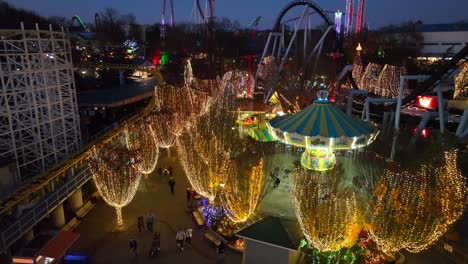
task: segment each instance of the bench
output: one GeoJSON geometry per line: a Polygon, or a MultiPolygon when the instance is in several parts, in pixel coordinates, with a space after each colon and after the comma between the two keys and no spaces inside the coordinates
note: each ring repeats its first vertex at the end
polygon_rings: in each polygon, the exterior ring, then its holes
{"type": "Polygon", "coordinates": [[[62,229],[64,231],[72,231],[82,222],[80,221],[75,217],[67,223],[62,229]]]}
{"type": "Polygon", "coordinates": [[[206,232],[204,236],[215,245],[217,246],[220,242],[221,240],[219,236],[218,235],[211,232],[206,232]]]}
{"type": "Polygon", "coordinates": [[[81,218],[82,218],[96,205],[90,201],[89,201],[86,203],[75,213],[76,217],[81,218]]]}
{"type": "Polygon", "coordinates": [[[209,231],[204,234],[204,237],[208,239],[210,241],[217,247],[222,240],[226,245],[228,245],[227,240],[226,240],[223,238],[221,236],[210,229],[209,231]]]}
{"type": "Polygon", "coordinates": [[[194,217],[199,227],[201,227],[205,225],[205,221],[201,213],[200,212],[196,210],[197,211],[193,211],[192,214],[194,217]]]}

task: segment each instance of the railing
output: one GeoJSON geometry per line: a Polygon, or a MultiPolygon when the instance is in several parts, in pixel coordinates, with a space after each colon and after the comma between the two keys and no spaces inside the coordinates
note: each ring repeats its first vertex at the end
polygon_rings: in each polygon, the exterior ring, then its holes
{"type": "Polygon", "coordinates": [[[0,236],[1,240],[0,247],[0,253],[6,252],[9,246],[10,246],[33,227],[53,210],[62,203],[72,194],[89,180],[91,179],[91,174],[88,169],[86,164],[79,167],[59,185],[55,187],[53,191],[49,192],[43,199],[32,208],[28,209],[26,212],[22,213],[20,217],[16,219],[6,227],[0,230],[0,236]]]}

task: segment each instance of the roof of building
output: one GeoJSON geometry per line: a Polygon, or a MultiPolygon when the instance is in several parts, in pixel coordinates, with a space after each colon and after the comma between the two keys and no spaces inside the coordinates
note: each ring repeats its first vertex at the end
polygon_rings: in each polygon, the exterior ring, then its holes
{"type": "Polygon", "coordinates": [[[426,24],[416,25],[416,32],[449,32],[464,31],[468,31],[468,23],[456,23],[452,24],[426,24]]]}
{"type": "Polygon", "coordinates": [[[119,86],[115,86],[109,89],[101,89],[84,91],[77,93],[78,100],[78,104],[83,107],[85,106],[90,107],[117,107],[129,104],[147,98],[151,97],[154,93],[154,88],[156,84],[155,78],[149,78],[143,80],[131,82],[130,81],[123,87],[119,86]]]}
{"type": "Polygon", "coordinates": [[[255,240],[261,242],[279,247],[293,250],[297,250],[300,243],[301,238],[301,234],[300,229],[298,222],[282,218],[275,217],[269,216],[237,232],[236,235],[243,238],[255,240]]]}

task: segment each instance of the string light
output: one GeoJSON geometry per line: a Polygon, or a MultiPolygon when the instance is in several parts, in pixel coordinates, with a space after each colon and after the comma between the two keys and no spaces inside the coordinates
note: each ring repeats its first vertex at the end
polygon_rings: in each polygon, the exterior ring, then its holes
{"type": "Polygon", "coordinates": [[[240,174],[236,173],[229,173],[224,191],[221,197],[225,211],[230,220],[234,222],[245,222],[255,210],[260,196],[264,177],[263,168],[263,163],[261,160],[260,163],[252,168],[249,169],[240,174]]]}
{"type": "Polygon", "coordinates": [[[369,92],[373,92],[378,83],[378,78],[379,74],[383,67],[379,64],[373,63],[369,63],[366,68],[361,78],[360,83],[360,88],[368,90],[369,92]]]}
{"type": "Polygon", "coordinates": [[[140,151],[136,149],[129,150],[125,147],[119,146],[110,146],[110,144],[97,147],[95,145],[90,151],[88,161],[88,165],[91,171],[94,182],[99,192],[107,204],[115,208],[118,226],[123,225],[122,211],[122,207],[128,205],[133,198],[138,188],[141,177],[141,160],[140,151]]]}
{"type": "Polygon", "coordinates": [[[370,219],[369,224],[370,237],[375,241],[384,252],[394,252],[404,249],[416,253],[428,248],[442,236],[454,222],[460,218],[468,201],[466,182],[457,165],[457,152],[446,152],[443,166],[439,167],[433,164],[423,165],[415,172],[405,170],[397,173],[386,169],[382,177],[375,186],[372,192],[375,202],[369,206],[370,219]]]}
{"type": "MultiPolygon", "coordinates": [[[[377,86],[373,87],[374,88],[371,92],[378,95],[386,97],[394,98],[398,97],[399,92],[400,80],[400,76],[408,74],[406,67],[400,67],[386,64],[383,68],[379,75],[377,82],[377,86]]],[[[404,96],[409,95],[409,90],[404,88],[404,96]]]]}
{"type": "Polygon", "coordinates": [[[321,251],[336,251],[344,247],[350,247],[356,243],[359,234],[362,228],[362,212],[358,207],[356,195],[352,189],[343,184],[343,179],[344,171],[339,164],[334,169],[325,173],[319,173],[303,169],[299,167],[294,170],[294,176],[291,195],[295,213],[304,234],[308,242],[314,247],[321,251]]]}
{"type": "Polygon", "coordinates": [[[357,84],[360,84],[364,71],[364,67],[361,56],[357,56],[354,61],[353,65],[353,69],[352,74],[353,78],[357,84]]]}
{"type": "Polygon", "coordinates": [[[465,65],[461,72],[459,73],[455,79],[455,84],[454,99],[468,99],[468,65],[466,62],[465,65]]]}
{"type": "Polygon", "coordinates": [[[226,182],[227,174],[231,172],[230,167],[232,164],[231,155],[233,147],[237,144],[238,137],[232,129],[236,114],[228,110],[231,105],[231,99],[218,100],[216,104],[210,107],[210,111],[206,115],[194,117],[189,126],[177,140],[177,144],[179,152],[179,158],[189,180],[196,191],[206,197],[213,202],[218,193],[220,184],[226,182]]]}
{"type": "Polygon", "coordinates": [[[177,136],[181,134],[183,130],[182,122],[178,121],[179,115],[167,112],[161,112],[153,113],[148,116],[148,121],[151,125],[154,137],[156,142],[159,147],[164,148],[169,148],[175,144],[177,136]]]}
{"type": "Polygon", "coordinates": [[[149,174],[154,171],[158,160],[159,154],[159,150],[157,145],[153,127],[149,125],[150,123],[141,121],[137,123],[132,125],[128,125],[125,129],[123,133],[125,140],[126,146],[130,149],[140,150],[140,153],[142,157],[141,168],[143,174],[149,174]]]}

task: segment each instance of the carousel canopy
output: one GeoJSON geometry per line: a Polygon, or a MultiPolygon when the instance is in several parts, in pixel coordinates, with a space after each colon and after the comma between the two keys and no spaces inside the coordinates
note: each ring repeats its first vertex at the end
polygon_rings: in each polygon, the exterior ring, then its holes
{"type": "Polygon", "coordinates": [[[280,120],[271,120],[268,124],[271,133],[278,139],[290,144],[304,147],[320,145],[327,146],[331,148],[342,149],[360,147],[368,144],[372,142],[378,132],[373,125],[356,118],[351,117],[335,107],[326,97],[327,93],[325,92],[312,104],[295,114],[280,120]]]}
{"type": "Polygon", "coordinates": [[[249,132],[249,136],[256,140],[257,141],[263,142],[267,142],[276,141],[276,140],[268,131],[268,129],[251,129],[249,132]]]}

